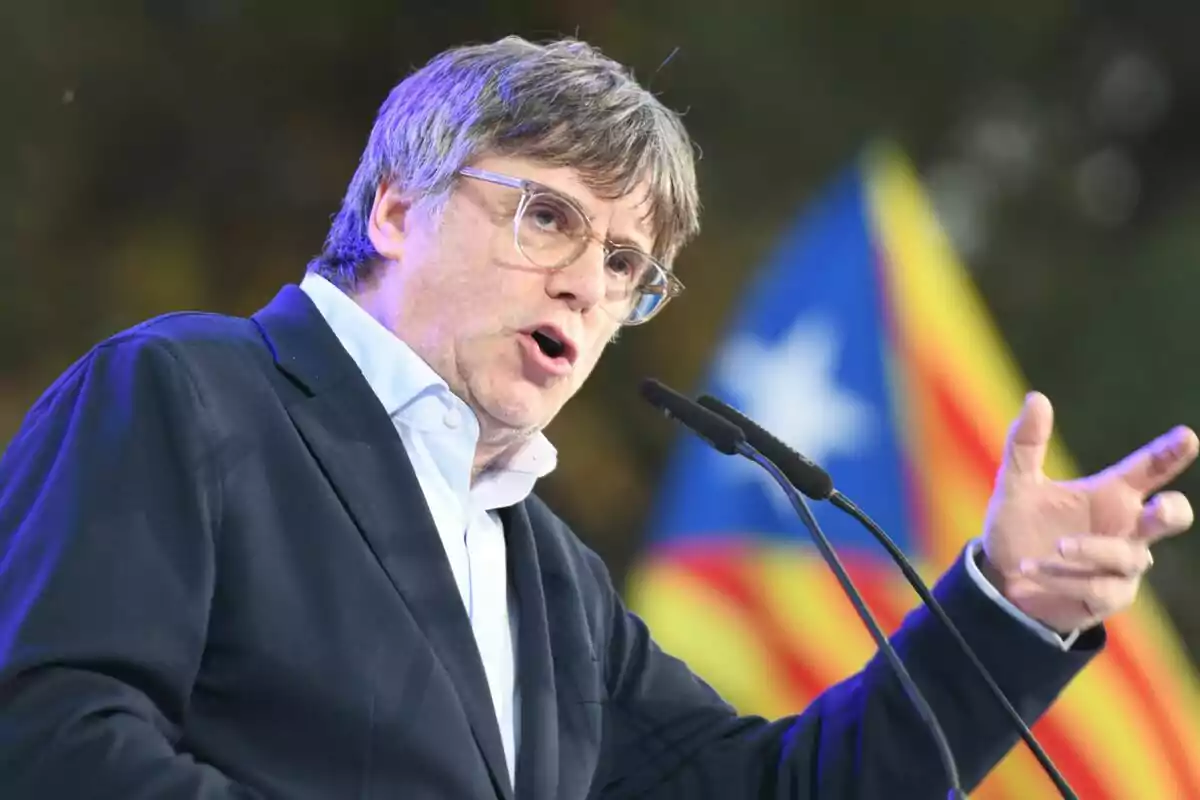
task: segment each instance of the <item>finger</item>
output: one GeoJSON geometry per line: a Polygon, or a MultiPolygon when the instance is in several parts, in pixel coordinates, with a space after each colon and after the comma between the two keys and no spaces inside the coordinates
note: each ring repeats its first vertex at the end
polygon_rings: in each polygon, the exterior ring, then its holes
{"type": "Polygon", "coordinates": [[[1143,542],[1121,537],[1094,535],[1085,535],[1060,539],[1057,556],[1041,559],[1024,559],[1020,565],[1021,574],[1030,577],[1045,575],[1082,578],[1092,576],[1134,577],[1142,574],[1152,565],[1153,561],[1148,545],[1143,542]]]}
{"type": "Polygon", "coordinates": [[[1193,462],[1200,451],[1200,440],[1192,429],[1180,425],[1139,449],[1105,471],[1109,475],[1120,480],[1146,497],[1172,480],[1193,462]]]}
{"type": "Polygon", "coordinates": [[[1092,614],[1101,618],[1124,608],[1131,604],[1137,593],[1141,577],[1099,576],[1095,575],[1084,577],[1040,574],[1030,578],[1031,585],[1026,591],[1039,591],[1045,603],[1050,596],[1058,604],[1080,603],[1092,614]]]}
{"type": "Polygon", "coordinates": [[[1168,536],[1175,535],[1189,529],[1194,521],[1194,513],[1189,500],[1181,492],[1167,491],[1156,495],[1147,503],[1139,517],[1134,538],[1147,543],[1152,543],[1168,536]]]}
{"type": "Polygon", "coordinates": [[[1021,413],[1011,426],[1005,448],[1002,472],[1009,478],[1040,476],[1044,463],[1053,425],[1053,409],[1048,398],[1039,392],[1030,392],[1026,397],[1021,413]]]}

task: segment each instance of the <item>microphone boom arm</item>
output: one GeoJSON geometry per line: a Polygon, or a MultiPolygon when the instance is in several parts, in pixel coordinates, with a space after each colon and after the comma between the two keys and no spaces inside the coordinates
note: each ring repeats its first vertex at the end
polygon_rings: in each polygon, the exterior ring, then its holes
{"type": "Polygon", "coordinates": [[[744,441],[737,446],[738,452],[768,472],[788,498],[799,517],[812,536],[813,542],[841,585],[859,617],[896,675],[904,691],[934,738],[937,751],[950,783],[949,800],[966,800],[950,745],[933,711],[913,680],[887,637],[877,623],[845,569],[831,543],[821,529],[805,499],[775,464],[744,441]]]}

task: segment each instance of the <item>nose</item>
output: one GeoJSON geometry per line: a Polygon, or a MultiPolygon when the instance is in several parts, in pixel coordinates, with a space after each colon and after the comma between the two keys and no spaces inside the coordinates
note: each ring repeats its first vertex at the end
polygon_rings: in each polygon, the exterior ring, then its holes
{"type": "Polygon", "coordinates": [[[563,300],[574,310],[585,311],[594,307],[605,299],[607,287],[607,280],[604,248],[599,242],[591,242],[580,256],[568,264],[556,270],[548,271],[546,279],[546,291],[553,298],[563,300]]]}

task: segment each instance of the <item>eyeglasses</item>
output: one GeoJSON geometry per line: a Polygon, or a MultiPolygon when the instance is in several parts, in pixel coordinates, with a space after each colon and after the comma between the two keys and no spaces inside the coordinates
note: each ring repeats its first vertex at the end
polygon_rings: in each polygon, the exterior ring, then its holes
{"type": "Polygon", "coordinates": [[[648,254],[637,248],[610,243],[595,234],[589,218],[576,201],[554,190],[530,180],[512,177],[471,167],[464,167],[459,172],[463,176],[521,190],[522,195],[513,219],[514,245],[527,261],[537,267],[548,270],[563,269],[582,255],[591,241],[598,241],[603,247],[606,282],[606,296],[602,307],[621,324],[631,326],[645,323],[662,309],[668,301],[683,291],[684,285],[671,271],[648,254]]]}

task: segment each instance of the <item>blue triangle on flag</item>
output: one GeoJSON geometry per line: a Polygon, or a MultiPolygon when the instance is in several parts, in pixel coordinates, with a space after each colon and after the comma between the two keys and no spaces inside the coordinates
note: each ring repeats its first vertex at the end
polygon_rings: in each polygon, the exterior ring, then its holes
{"type": "MultiPolygon", "coordinates": [[[[873,516],[906,551],[912,552],[902,453],[888,377],[890,353],[880,262],[869,216],[863,170],[857,165],[837,178],[799,220],[749,289],[717,353],[702,390],[729,402],[831,472],[838,488],[873,516]]],[[[650,528],[650,543],[734,538],[810,541],[779,488],[771,484],[765,472],[745,459],[720,455],[690,434],[682,434],[667,470],[650,528]]],[[[837,547],[880,549],[864,530],[827,503],[813,504],[818,519],[837,547]]]]}

